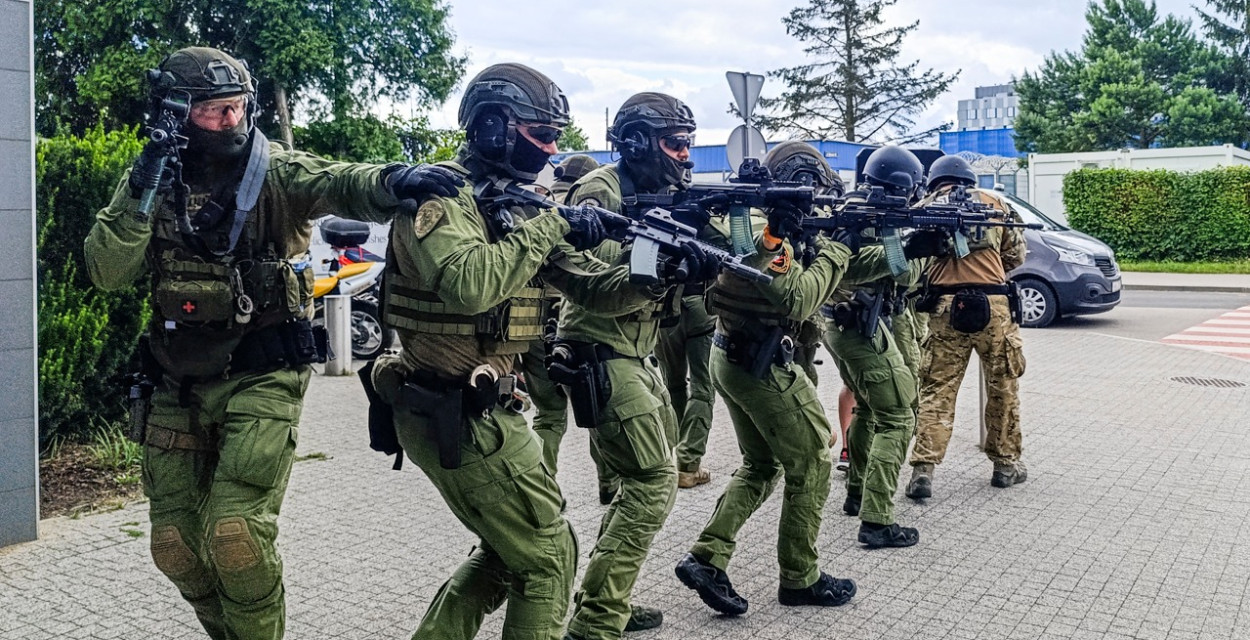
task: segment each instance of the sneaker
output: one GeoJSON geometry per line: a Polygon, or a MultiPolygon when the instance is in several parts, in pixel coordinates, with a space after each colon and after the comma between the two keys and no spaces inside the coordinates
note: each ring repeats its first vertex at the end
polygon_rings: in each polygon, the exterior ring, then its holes
{"type": "Polygon", "coordinates": [[[663,614],[661,610],[653,608],[634,605],[631,608],[631,615],[624,629],[625,632],[630,632],[647,630],[659,627],[663,621],[663,614]]]}
{"type": "Polygon", "coordinates": [[[874,523],[862,522],[858,534],[858,541],[870,549],[890,547],[908,547],[917,544],[919,539],[918,529],[910,527],[901,527],[896,523],[888,525],[883,525],[874,523]]]}
{"type": "Polygon", "coordinates": [[[842,448],[836,466],[837,470],[846,473],[849,468],[849,453],[847,449],[842,448]]]}
{"type": "Polygon", "coordinates": [[[785,606],[840,606],[850,601],[856,593],[856,586],[853,580],[847,579],[838,579],[821,572],[820,576],[816,583],[806,588],[798,589],[779,588],[778,593],[779,603],[785,606]]]}
{"type": "Polygon", "coordinates": [[[687,553],[677,565],[675,571],[676,575],[686,587],[696,590],[702,601],[714,610],[722,614],[732,616],[742,615],[747,611],[748,603],[733,588],[727,574],[723,571],[691,553],[687,553]]]}
{"type": "Polygon", "coordinates": [[[995,466],[991,481],[991,485],[998,488],[1006,488],[1015,484],[1021,483],[1027,480],[1027,469],[1022,461],[1018,461],[1013,464],[1005,464],[995,463],[995,466]]]}
{"type": "Polygon", "coordinates": [[[852,493],[848,492],[842,508],[845,514],[849,516],[859,516],[862,499],[862,495],[852,493]]]}
{"type": "Polygon", "coordinates": [[[711,474],[709,470],[700,467],[691,472],[681,471],[678,472],[678,488],[690,488],[710,482],[711,474]]]}
{"type": "Polygon", "coordinates": [[[915,500],[930,498],[932,495],[932,477],[934,465],[925,463],[921,463],[913,466],[913,474],[904,494],[908,497],[915,500]]]}

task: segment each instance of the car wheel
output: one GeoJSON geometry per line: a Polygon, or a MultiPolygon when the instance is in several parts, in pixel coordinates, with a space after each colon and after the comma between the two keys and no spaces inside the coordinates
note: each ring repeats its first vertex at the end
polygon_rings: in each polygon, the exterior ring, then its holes
{"type": "Polygon", "coordinates": [[[1059,311],[1057,298],[1050,286],[1040,280],[1032,279],[1023,279],[1018,281],[1022,310],[1022,327],[1045,327],[1051,324],[1058,316],[1059,311]]]}
{"type": "Polygon", "coordinates": [[[355,359],[370,360],[377,358],[386,349],[388,333],[382,322],[377,302],[368,296],[354,298],[351,303],[352,354],[355,359]]]}

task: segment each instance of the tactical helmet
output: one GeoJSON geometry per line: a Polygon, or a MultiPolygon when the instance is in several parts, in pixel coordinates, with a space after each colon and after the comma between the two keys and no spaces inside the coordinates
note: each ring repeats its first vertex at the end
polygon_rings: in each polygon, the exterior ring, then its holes
{"type": "Polygon", "coordinates": [[[599,167],[599,163],[591,156],[584,154],[575,154],[567,157],[555,168],[554,173],[556,180],[572,183],[599,167]]]}
{"type": "Polygon", "coordinates": [[[255,95],[255,86],[246,63],[235,58],[218,49],[205,47],[188,47],[177,51],[164,59],[158,69],[149,71],[149,78],[154,97],[164,98],[172,91],[184,91],[189,94],[192,101],[211,99],[241,94],[255,95]]]}
{"type": "Polygon", "coordinates": [[[802,141],[793,140],[780,143],[767,153],[763,163],[775,181],[783,182],[801,182],[826,191],[836,191],[839,196],[845,191],[841,178],[833,170],[821,154],[809,144],[802,141]]]}
{"type": "Polygon", "coordinates": [[[977,182],[976,174],[968,162],[959,156],[951,155],[946,155],[934,161],[930,167],[927,186],[931,192],[938,183],[947,182],[968,186],[974,186],[977,182]]]}
{"type": "Polygon", "coordinates": [[[681,130],[693,132],[696,128],[693,113],[685,103],[671,96],[655,92],[642,92],[628,98],[618,111],[608,135],[635,180],[641,181],[640,187],[647,189],[686,183],[690,180],[691,163],[678,161],[670,157],[661,149],[659,140],[662,136],[681,130]]]}
{"type": "Polygon", "coordinates": [[[887,188],[888,195],[900,195],[910,197],[916,195],[923,186],[924,168],[919,159],[908,150],[896,145],[887,145],[872,152],[865,163],[863,178],[868,184],[887,188]]]}
{"type": "Polygon", "coordinates": [[[513,63],[504,63],[490,66],[477,74],[469,83],[459,107],[458,120],[461,127],[467,129],[472,125],[475,118],[488,106],[496,106],[504,109],[512,122],[521,121],[564,126],[570,122],[568,101],[561,89],[547,76],[524,65],[513,63]]]}

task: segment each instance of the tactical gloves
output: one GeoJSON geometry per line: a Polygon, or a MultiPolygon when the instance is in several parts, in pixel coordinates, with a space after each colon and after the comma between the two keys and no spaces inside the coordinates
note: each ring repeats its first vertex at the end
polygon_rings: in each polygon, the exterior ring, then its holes
{"type": "Polygon", "coordinates": [[[563,238],[579,251],[591,249],[597,246],[605,239],[607,232],[596,210],[589,206],[579,206],[577,207],[563,207],[558,209],[559,213],[569,224],[570,230],[563,238]]]}
{"type": "Polygon", "coordinates": [[[791,206],[780,205],[768,210],[767,221],[769,232],[777,238],[787,238],[793,240],[802,234],[801,221],[805,214],[799,209],[791,206]]]}
{"type": "Polygon", "coordinates": [[[168,184],[171,176],[162,174],[167,159],[173,156],[175,147],[171,139],[167,141],[150,141],[146,143],[143,150],[134,163],[128,180],[131,196],[138,199],[145,190],[159,188],[163,182],[168,184]]]}
{"type": "Polygon", "coordinates": [[[382,175],[383,183],[395,197],[401,200],[420,200],[429,196],[453,197],[464,184],[463,179],[453,171],[436,165],[418,164],[416,165],[399,165],[392,169],[388,168],[382,175]]]}
{"type": "Polygon", "coordinates": [[[944,255],[947,251],[947,236],[943,231],[935,229],[915,231],[906,241],[903,248],[905,257],[909,260],[926,257],[938,257],[944,255]]]}
{"type": "Polygon", "coordinates": [[[861,235],[857,229],[839,228],[832,231],[830,235],[830,239],[847,247],[853,255],[858,253],[861,245],[861,235]]]}
{"type": "Polygon", "coordinates": [[[672,256],[668,276],[669,282],[675,284],[692,284],[704,282],[714,279],[719,273],[719,263],[716,258],[707,254],[697,243],[688,242],[680,245],[680,255],[672,256]]]}

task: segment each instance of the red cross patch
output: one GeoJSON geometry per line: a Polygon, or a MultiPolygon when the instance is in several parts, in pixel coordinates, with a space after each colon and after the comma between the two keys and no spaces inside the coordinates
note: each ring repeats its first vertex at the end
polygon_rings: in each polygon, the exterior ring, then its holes
{"type": "Polygon", "coordinates": [[[188,300],[180,307],[187,315],[191,315],[197,308],[196,304],[192,300],[188,300]]]}

